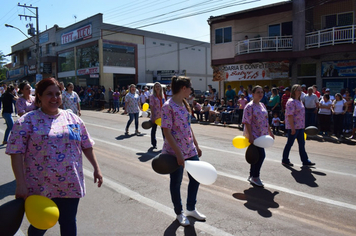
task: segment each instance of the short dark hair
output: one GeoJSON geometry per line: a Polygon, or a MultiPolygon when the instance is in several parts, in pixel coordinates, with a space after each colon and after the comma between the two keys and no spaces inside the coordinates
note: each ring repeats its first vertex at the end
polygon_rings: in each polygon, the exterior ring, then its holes
{"type": "Polygon", "coordinates": [[[54,85],[58,87],[61,93],[61,91],[62,91],[59,83],[56,79],[52,77],[53,78],[49,78],[43,79],[39,82],[36,84],[35,95],[35,102],[38,106],[40,103],[39,95],[40,96],[42,96],[43,92],[50,86],[54,85]]]}

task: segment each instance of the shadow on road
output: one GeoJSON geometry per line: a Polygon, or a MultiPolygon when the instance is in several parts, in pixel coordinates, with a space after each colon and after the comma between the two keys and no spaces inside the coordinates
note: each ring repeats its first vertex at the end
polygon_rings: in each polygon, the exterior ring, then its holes
{"type": "Polygon", "coordinates": [[[16,180],[14,180],[12,181],[2,185],[0,185],[0,200],[10,195],[15,195],[16,187],[16,180]]]}
{"type": "Polygon", "coordinates": [[[260,216],[265,217],[272,217],[272,212],[268,209],[271,208],[278,208],[279,204],[274,201],[274,197],[280,193],[276,191],[272,193],[272,192],[264,188],[256,187],[252,187],[244,191],[244,193],[234,193],[232,196],[237,199],[248,201],[244,204],[246,208],[247,208],[254,211],[257,211],[260,216]]]}
{"type": "MultiPolygon", "coordinates": [[[[175,236],[176,234],[176,232],[179,227],[183,227],[184,226],[181,226],[177,220],[176,220],[172,222],[165,231],[164,234],[164,236],[175,236]]],[[[190,218],[189,219],[190,223],[191,221],[191,225],[184,227],[184,234],[186,236],[196,236],[197,234],[195,230],[194,223],[195,221],[190,218]]]]}
{"type": "Polygon", "coordinates": [[[291,174],[296,181],[298,183],[307,185],[311,187],[318,187],[318,185],[316,182],[316,178],[313,176],[315,175],[326,176],[326,174],[325,173],[313,170],[313,167],[309,167],[305,166],[300,167],[301,170],[299,171],[289,166],[283,166],[286,168],[290,170],[291,170],[291,174]]]}
{"type": "Polygon", "coordinates": [[[146,153],[137,153],[135,154],[139,156],[140,157],[138,159],[142,162],[146,162],[152,159],[156,156],[161,153],[161,150],[154,151],[153,147],[151,147],[151,149],[150,147],[146,153]]]}

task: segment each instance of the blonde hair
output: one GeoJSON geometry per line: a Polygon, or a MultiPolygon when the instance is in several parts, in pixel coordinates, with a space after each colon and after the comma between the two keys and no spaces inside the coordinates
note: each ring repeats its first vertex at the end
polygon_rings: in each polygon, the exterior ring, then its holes
{"type": "Polygon", "coordinates": [[[302,89],[300,88],[302,87],[298,84],[294,84],[291,89],[291,98],[296,99],[300,101],[301,100],[300,96],[301,97],[300,95],[299,98],[296,98],[296,93],[295,93],[298,88],[302,89]]]}
{"type": "Polygon", "coordinates": [[[159,82],[155,82],[153,88],[153,92],[152,92],[154,96],[164,98],[163,88],[161,84],[159,82]],[[155,87],[157,84],[160,85],[160,90],[158,95],[156,92],[155,87]]]}

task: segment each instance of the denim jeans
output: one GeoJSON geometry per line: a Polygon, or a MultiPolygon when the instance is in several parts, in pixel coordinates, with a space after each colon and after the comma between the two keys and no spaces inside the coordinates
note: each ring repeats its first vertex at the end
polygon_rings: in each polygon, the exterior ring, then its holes
{"type": "MultiPolygon", "coordinates": [[[[76,218],[79,201],[79,198],[53,198],[52,200],[57,204],[59,211],[59,219],[58,221],[60,226],[60,230],[61,236],[76,236],[77,234],[76,218]]],[[[28,229],[28,236],[41,236],[45,234],[46,230],[42,230],[38,229],[31,225],[28,229]]]]}
{"type": "Polygon", "coordinates": [[[344,115],[344,127],[342,127],[346,130],[351,130],[352,128],[352,115],[354,115],[350,112],[346,112],[344,115]]]}
{"type": "Polygon", "coordinates": [[[3,141],[8,141],[8,139],[10,132],[12,129],[14,123],[13,119],[11,115],[11,113],[2,113],[2,115],[5,120],[7,127],[5,131],[4,137],[3,141]]]}
{"type": "MultiPolygon", "coordinates": [[[[157,145],[156,135],[157,127],[158,125],[154,123],[152,124],[151,133],[151,145],[154,147],[158,146],[157,145]]],[[[161,128],[163,139],[165,138],[164,136],[163,129],[161,128]]]]}
{"type": "Polygon", "coordinates": [[[264,161],[265,157],[265,152],[264,148],[257,147],[257,148],[259,152],[259,159],[257,163],[250,166],[250,176],[253,177],[259,177],[260,175],[260,170],[264,161]]]}
{"type": "Polygon", "coordinates": [[[113,101],[114,107],[113,109],[119,111],[120,103],[120,101],[119,100],[115,100],[113,101]]]}
{"type": "Polygon", "coordinates": [[[296,133],[293,135],[292,136],[291,131],[289,128],[287,131],[288,137],[286,145],[283,152],[283,157],[282,162],[286,163],[290,162],[289,158],[289,154],[295,140],[296,138],[298,143],[299,148],[299,152],[300,158],[303,164],[305,164],[309,162],[307,152],[306,154],[305,148],[304,129],[296,129],[296,133]]]}
{"type": "MultiPolygon", "coordinates": [[[[179,166],[179,168],[174,172],[170,174],[170,187],[171,199],[174,206],[174,210],[177,215],[181,214],[183,210],[180,191],[183,175],[183,166],[179,166]]],[[[186,208],[190,211],[195,210],[196,199],[198,191],[199,186],[199,182],[197,182],[188,172],[189,181],[188,188],[187,201],[186,208]]],[[[199,161],[199,157],[198,156],[194,156],[185,160],[199,161]]]]}
{"type": "Polygon", "coordinates": [[[135,130],[138,130],[138,123],[139,113],[129,113],[129,119],[126,126],[126,130],[128,130],[133,120],[134,118],[135,120],[135,130]]]}

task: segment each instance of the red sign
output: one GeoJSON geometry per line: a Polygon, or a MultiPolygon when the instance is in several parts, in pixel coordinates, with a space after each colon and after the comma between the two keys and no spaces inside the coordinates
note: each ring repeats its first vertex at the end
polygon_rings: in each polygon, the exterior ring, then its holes
{"type": "Polygon", "coordinates": [[[77,70],[77,75],[82,75],[95,74],[99,73],[99,67],[93,67],[89,68],[81,69],[77,70]]]}
{"type": "Polygon", "coordinates": [[[84,40],[92,37],[92,25],[90,24],[84,26],[69,32],[61,34],[61,45],[74,42],[80,40],[84,40]]]}

